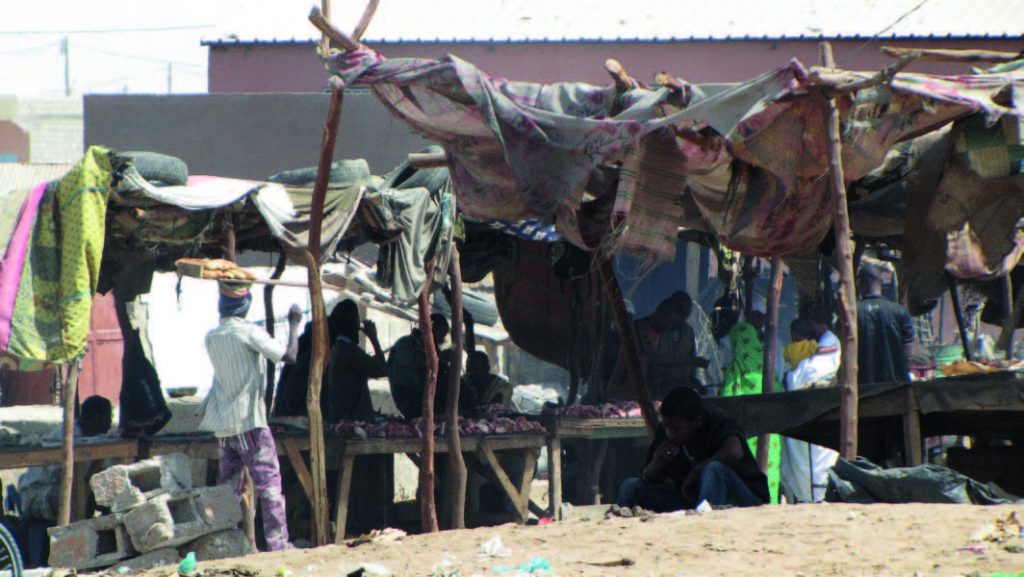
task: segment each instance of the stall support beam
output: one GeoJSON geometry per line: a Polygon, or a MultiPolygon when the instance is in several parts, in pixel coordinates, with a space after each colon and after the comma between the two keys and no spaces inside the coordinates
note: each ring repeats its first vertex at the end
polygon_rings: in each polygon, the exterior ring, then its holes
{"type": "MultiPolygon", "coordinates": [[[[837,98],[827,98],[829,116],[828,129],[830,143],[829,158],[834,207],[834,233],[836,241],[836,264],[840,275],[839,308],[841,327],[841,363],[838,376],[840,392],[840,453],[843,458],[856,459],[858,436],[858,357],[856,297],[851,236],[845,182],[842,164],[842,149],[840,119],[837,98]]],[[[823,65],[834,69],[835,63],[830,43],[824,42],[820,45],[823,65]]]]}
{"type": "Polygon", "coordinates": [[[432,259],[425,265],[426,281],[418,299],[419,311],[419,321],[426,361],[426,373],[423,393],[421,426],[422,440],[422,457],[419,469],[419,498],[421,506],[421,520],[423,532],[438,532],[438,524],[435,499],[435,472],[434,459],[435,455],[434,410],[439,361],[438,354],[432,331],[430,300],[436,263],[432,259]]]}
{"type": "Polygon", "coordinates": [[[615,274],[612,259],[608,257],[603,259],[598,269],[606,295],[612,307],[614,318],[622,340],[622,346],[625,353],[626,366],[628,375],[631,382],[649,432],[652,436],[658,424],[657,413],[644,377],[640,361],[638,346],[634,329],[634,324],[627,311],[622,293],[615,274]]]}
{"type": "MultiPolygon", "coordinates": [[[[271,337],[275,337],[275,320],[273,300],[273,290],[275,285],[267,284],[264,288],[264,301],[265,329],[271,337]]],[[[268,359],[266,363],[266,380],[265,403],[268,418],[272,412],[275,395],[276,371],[276,364],[268,359]]],[[[275,280],[280,279],[284,272],[288,257],[282,249],[271,278],[275,280]]]]}
{"type": "Polygon", "coordinates": [[[76,360],[66,365],[62,396],[63,404],[63,434],[62,457],[63,466],[60,485],[60,498],[56,522],[58,526],[70,524],[72,507],[72,491],[74,476],[74,426],[76,406],[76,395],[81,366],[80,361],[76,360]]]}
{"type": "Polygon", "coordinates": [[[452,246],[449,274],[451,281],[450,306],[452,313],[451,324],[452,351],[449,367],[445,413],[446,431],[449,459],[449,466],[447,482],[448,500],[451,506],[450,528],[465,529],[465,517],[467,470],[461,447],[461,439],[458,424],[458,412],[462,370],[464,321],[463,316],[463,290],[458,246],[452,246]]]}

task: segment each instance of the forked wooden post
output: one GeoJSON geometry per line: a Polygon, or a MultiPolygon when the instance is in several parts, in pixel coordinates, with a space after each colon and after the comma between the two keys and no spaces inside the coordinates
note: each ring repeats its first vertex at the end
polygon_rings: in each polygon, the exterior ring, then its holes
{"type": "Polygon", "coordinates": [[[972,361],[973,357],[971,349],[971,345],[966,328],[966,324],[960,299],[958,285],[956,279],[949,275],[947,280],[955,316],[962,345],[964,356],[967,361],[972,361]]]}
{"type": "MultiPolygon", "coordinates": [[[[307,400],[307,410],[309,422],[311,471],[313,484],[313,541],[318,546],[328,544],[329,534],[323,418],[320,406],[321,383],[328,352],[328,336],[320,273],[321,228],[326,192],[328,186],[343,101],[343,90],[337,86],[332,86],[330,101],[319,158],[317,175],[311,204],[310,225],[307,248],[304,254],[307,268],[313,319],[313,341],[307,400]]],[[[329,10],[328,0],[322,0],[324,11],[314,7],[309,16],[310,21],[325,35],[322,55],[326,56],[329,52],[329,40],[342,39],[341,45],[348,50],[358,50],[361,46],[357,40],[372,18],[377,2],[372,2],[367,6],[358,28],[359,32],[354,39],[343,34],[334,27],[325,15],[329,10]]]]}
{"type": "Polygon", "coordinates": [[[439,359],[432,332],[432,323],[430,317],[430,296],[432,289],[435,263],[432,258],[426,265],[426,281],[418,300],[419,310],[419,320],[424,352],[426,359],[426,373],[423,393],[421,426],[422,430],[422,456],[420,465],[419,486],[422,528],[423,532],[438,532],[438,524],[435,500],[435,473],[434,469],[435,441],[434,402],[437,382],[439,359]]]}
{"type": "Polygon", "coordinates": [[[624,348],[627,372],[642,412],[649,433],[653,435],[658,423],[657,413],[644,377],[640,361],[639,352],[633,323],[625,306],[624,299],[615,274],[611,258],[604,258],[598,269],[606,295],[611,305],[615,321],[621,337],[622,347],[624,348]]]}
{"type": "Polygon", "coordinates": [[[448,452],[449,466],[447,481],[448,498],[451,506],[451,528],[465,528],[465,510],[467,478],[466,465],[462,454],[460,433],[458,423],[459,400],[462,370],[464,331],[462,281],[458,247],[453,245],[449,269],[451,284],[450,306],[452,313],[451,321],[452,325],[451,336],[452,340],[451,355],[448,377],[445,413],[445,429],[448,452]]]}
{"type": "MultiPolygon", "coordinates": [[[[783,280],[783,265],[781,257],[772,257],[771,262],[771,279],[767,296],[767,306],[765,326],[764,349],[762,376],[762,393],[776,392],[775,384],[776,380],[775,370],[777,357],[777,347],[779,328],[779,309],[783,280]]],[[[757,460],[762,471],[767,471],[770,446],[770,434],[763,434],[758,437],[757,452],[757,460]]]]}
{"type": "MultiPolygon", "coordinates": [[[[857,454],[858,428],[858,356],[856,298],[854,279],[851,233],[842,163],[842,150],[839,109],[835,98],[828,98],[829,123],[828,132],[830,141],[829,158],[832,189],[835,206],[834,221],[834,233],[836,241],[836,262],[840,275],[839,306],[841,325],[841,362],[838,378],[840,390],[840,453],[843,458],[854,459],[857,454]]],[[[834,69],[835,64],[831,46],[827,41],[820,44],[823,65],[834,69]]]]}
{"type": "Polygon", "coordinates": [[[67,364],[63,386],[63,423],[62,470],[60,486],[60,498],[56,522],[57,526],[70,524],[72,507],[72,490],[74,475],[74,439],[75,403],[78,380],[81,366],[80,361],[76,360],[67,364]]]}

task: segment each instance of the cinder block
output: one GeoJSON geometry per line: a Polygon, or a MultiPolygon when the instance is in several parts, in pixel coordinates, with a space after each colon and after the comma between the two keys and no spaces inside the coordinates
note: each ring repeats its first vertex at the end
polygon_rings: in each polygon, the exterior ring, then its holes
{"type": "Polygon", "coordinates": [[[124,514],[122,518],[133,545],[141,552],[148,552],[155,549],[180,545],[211,533],[237,527],[242,519],[241,507],[230,486],[220,485],[167,495],[160,495],[124,514]]]}
{"type": "Polygon", "coordinates": [[[111,515],[81,521],[49,529],[50,545],[49,566],[54,567],[67,567],[81,570],[104,567],[136,554],[123,524],[117,516],[111,515]]]}
{"type": "Polygon", "coordinates": [[[182,552],[193,551],[198,561],[204,561],[245,556],[256,552],[253,548],[245,532],[239,529],[231,529],[204,536],[181,548],[182,552]]]}
{"type": "Polygon", "coordinates": [[[180,562],[181,558],[175,548],[169,547],[155,550],[137,557],[119,563],[110,568],[110,573],[131,573],[168,565],[176,565],[180,562]]]}
{"type": "Polygon", "coordinates": [[[145,460],[129,465],[115,465],[93,476],[90,483],[98,505],[108,507],[115,513],[127,511],[155,497],[192,488],[191,466],[187,455],[175,453],[145,460]]]}

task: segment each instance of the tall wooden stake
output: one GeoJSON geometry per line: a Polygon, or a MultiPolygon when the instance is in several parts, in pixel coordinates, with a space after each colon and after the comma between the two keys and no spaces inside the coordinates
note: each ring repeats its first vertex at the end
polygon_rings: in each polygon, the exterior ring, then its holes
{"type": "MultiPolygon", "coordinates": [[[[272,338],[275,334],[275,320],[273,300],[273,290],[275,285],[267,284],[264,288],[264,301],[265,329],[272,338]]],[[[276,364],[268,359],[266,363],[266,379],[265,402],[268,418],[272,412],[275,394],[276,372],[276,364]]],[[[282,249],[275,268],[270,279],[280,279],[284,272],[287,261],[287,254],[282,249]]]]}
{"type": "Polygon", "coordinates": [[[319,258],[321,247],[321,225],[325,200],[343,100],[343,92],[335,86],[332,90],[319,161],[317,177],[313,193],[308,247],[304,255],[308,272],[308,281],[310,289],[313,323],[313,338],[307,402],[307,408],[310,430],[311,473],[313,477],[313,522],[315,542],[318,546],[327,544],[329,538],[325,455],[323,431],[323,420],[320,403],[321,383],[327,358],[328,338],[319,266],[319,258]]]}
{"type": "Polygon", "coordinates": [[[72,491],[74,472],[74,430],[76,393],[81,364],[78,360],[68,363],[66,370],[66,375],[63,385],[63,421],[62,470],[60,486],[60,498],[56,522],[58,526],[70,524],[72,505],[72,491]]]}
{"type": "Polygon", "coordinates": [[[459,253],[458,248],[453,245],[449,270],[451,282],[450,306],[452,313],[451,324],[452,349],[448,377],[445,413],[445,429],[449,460],[449,468],[447,482],[448,495],[451,506],[451,528],[465,528],[465,509],[467,478],[467,470],[463,456],[458,421],[459,402],[462,368],[464,333],[462,282],[459,253]]]}
{"type": "Polygon", "coordinates": [[[432,331],[432,325],[430,317],[430,296],[432,288],[435,264],[432,258],[426,265],[426,282],[418,300],[419,310],[419,321],[426,363],[426,373],[423,394],[421,427],[422,431],[422,454],[420,466],[419,485],[422,526],[423,532],[438,532],[438,526],[434,489],[435,485],[434,464],[435,443],[434,426],[434,407],[439,361],[432,331]]]}
{"type": "MultiPolygon", "coordinates": [[[[841,362],[838,378],[840,390],[840,453],[843,458],[854,459],[857,454],[858,428],[858,353],[856,303],[851,236],[844,176],[842,164],[842,149],[839,112],[835,98],[827,99],[829,115],[828,131],[830,140],[829,157],[835,211],[834,218],[834,233],[836,240],[836,262],[840,275],[839,306],[841,325],[841,362]]],[[[835,67],[831,46],[827,41],[820,44],[823,64],[831,69],[835,67]]]]}
{"type": "MultiPolygon", "coordinates": [[[[310,447],[311,473],[313,477],[313,535],[316,545],[325,545],[329,541],[328,528],[325,454],[322,413],[320,406],[321,381],[325,366],[328,349],[328,336],[320,273],[321,227],[326,194],[334,152],[343,101],[343,90],[334,84],[331,90],[330,101],[319,158],[317,176],[311,204],[310,225],[307,250],[304,255],[306,262],[311,299],[313,323],[313,341],[307,400],[307,408],[310,430],[310,447]]],[[[308,18],[324,33],[320,52],[325,56],[329,54],[330,42],[336,36],[344,39],[343,48],[353,50],[359,49],[358,38],[347,38],[329,22],[330,0],[322,0],[321,9],[313,8],[308,18]]],[[[366,10],[361,20],[360,30],[365,30],[377,5],[373,2],[366,10]]]]}
{"type": "Polygon", "coordinates": [[[615,322],[621,336],[621,345],[625,353],[627,373],[632,384],[646,424],[652,436],[658,424],[657,413],[648,388],[645,381],[640,361],[637,342],[633,323],[626,308],[623,296],[615,275],[611,258],[606,258],[601,263],[598,270],[608,299],[611,304],[615,322]]]}
{"type": "MultiPolygon", "coordinates": [[[[781,257],[772,257],[771,262],[771,278],[767,298],[767,308],[765,325],[764,350],[762,374],[762,393],[768,393],[775,392],[776,386],[775,370],[777,357],[777,347],[779,328],[779,306],[783,280],[783,266],[781,257]]],[[[762,471],[767,471],[770,446],[770,434],[763,434],[758,437],[757,452],[757,460],[762,471]]]]}

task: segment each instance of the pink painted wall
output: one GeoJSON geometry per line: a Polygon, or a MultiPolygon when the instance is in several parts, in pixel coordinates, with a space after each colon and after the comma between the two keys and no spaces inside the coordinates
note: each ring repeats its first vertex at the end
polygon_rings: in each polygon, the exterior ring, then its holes
{"type": "MultiPolygon", "coordinates": [[[[374,45],[377,50],[388,57],[420,57],[431,58],[450,53],[474,64],[490,74],[515,80],[542,82],[580,81],[603,85],[609,81],[602,64],[609,57],[617,58],[635,78],[648,81],[658,72],[665,71],[692,82],[702,83],[743,81],[787,63],[790,58],[796,57],[808,66],[818,62],[818,40],[808,41],[710,41],[646,43],[434,43],[374,45]]],[[[325,86],[326,74],[311,44],[236,44],[210,46],[208,75],[210,93],[241,92],[298,92],[321,91],[325,86]]],[[[853,70],[876,70],[894,61],[878,53],[878,46],[889,45],[922,48],[973,48],[1016,52],[1024,48],[1024,38],[1011,40],[926,40],[904,41],[834,41],[833,46],[836,59],[841,68],[853,70]]],[[[959,74],[967,71],[967,65],[920,61],[910,66],[909,71],[942,74],[959,74]]]]}
{"type": "Polygon", "coordinates": [[[29,158],[30,142],[29,135],[13,122],[9,121],[0,121],[0,155],[5,155],[14,154],[17,162],[28,162],[29,158]]]}

